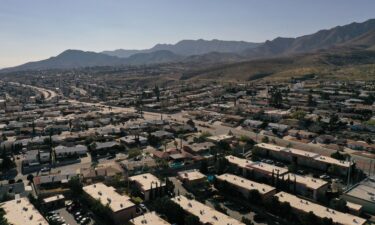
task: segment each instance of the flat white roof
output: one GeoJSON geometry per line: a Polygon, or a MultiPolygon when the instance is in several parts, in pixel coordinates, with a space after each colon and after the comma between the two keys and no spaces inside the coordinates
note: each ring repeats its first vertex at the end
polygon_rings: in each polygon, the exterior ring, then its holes
{"type": "Polygon", "coordinates": [[[211,136],[207,138],[208,140],[212,141],[217,142],[225,140],[229,140],[229,139],[233,138],[233,136],[224,134],[221,135],[211,136]]]}
{"type": "Polygon", "coordinates": [[[150,173],[145,173],[147,174],[142,174],[130,177],[129,178],[130,181],[133,181],[140,185],[142,190],[145,191],[150,190],[152,185],[153,188],[158,187],[166,185],[160,181],[157,177],[150,173]]]}
{"type": "Polygon", "coordinates": [[[94,199],[98,199],[101,203],[103,205],[107,205],[107,203],[113,212],[121,211],[121,210],[135,206],[135,204],[129,200],[131,198],[125,195],[121,195],[115,191],[115,188],[106,185],[102,183],[97,183],[87,186],[83,187],[83,190],[94,199]]]}
{"type": "Polygon", "coordinates": [[[306,176],[296,175],[298,174],[289,173],[283,178],[286,179],[289,175],[290,181],[292,181],[296,180],[297,183],[302,184],[311,189],[313,189],[315,190],[327,185],[328,185],[328,182],[321,179],[306,176]]]}
{"type": "Polygon", "coordinates": [[[3,208],[5,212],[5,216],[4,216],[8,221],[10,224],[19,225],[48,225],[48,223],[42,215],[34,207],[29,201],[27,198],[19,198],[21,199],[17,199],[5,202],[1,204],[1,208],[3,208]]]}
{"type": "Polygon", "coordinates": [[[191,170],[189,171],[182,171],[178,173],[178,177],[179,175],[180,179],[182,179],[190,181],[199,180],[205,178],[206,176],[197,170],[191,170]]]}
{"type": "Polygon", "coordinates": [[[275,174],[279,173],[279,175],[282,175],[288,173],[288,169],[286,168],[280,167],[265,163],[261,162],[254,162],[250,160],[240,158],[230,155],[228,156],[226,156],[226,158],[229,162],[238,166],[239,167],[247,169],[252,169],[260,171],[265,173],[269,173],[272,174],[272,170],[275,174]]]}
{"type": "Polygon", "coordinates": [[[195,200],[191,200],[185,197],[180,195],[172,199],[175,203],[179,204],[184,210],[193,215],[197,216],[202,224],[221,225],[246,225],[244,224],[239,221],[213,209],[195,200]]]}
{"type": "Polygon", "coordinates": [[[263,195],[275,190],[275,188],[271,186],[264,184],[258,183],[244,178],[231,174],[226,173],[219,176],[216,176],[216,178],[222,181],[226,181],[231,184],[239,187],[244,189],[251,190],[258,190],[261,195],[263,195]]]}
{"type": "Polygon", "coordinates": [[[349,214],[340,212],[326,207],[300,198],[294,195],[283,192],[279,192],[274,196],[277,196],[280,202],[286,202],[290,203],[291,207],[305,212],[306,213],[313,212],[317,216],[321,218],[331,218],[334,223],[349,225],[361,225],[366,223],[366,220],[362,218],[349,214]]]}
{"type": "Polygon", "coordinates": [[[144,224],[151,225],[169,225],[171,224],[167,222],[161,218],[154,212],[150,212],[143,215],[137,217],[131,220],[130,223],[134,225],[146,225],[144,224]]]}
{"type": "Polygon", "coordinates": [[[61,194],[53,196],[46,198],[44,198],[43,201],[45,203],[53,202],[58,200],[65,199],[63,195],[61,194]]]}
{"type": "Polygon", "coordinates": [[[319,161],[324,163],[337,165],[343,167],[349,167],[351,163],[347,161],[343,161],[335,159],[331,157],[325,156],[323,156],[319,154],[298,149],[293,148],[289,148],[275,145],[266,143],[261,143],[254,146],[256,146],[265,149],[277,152],[283,152],[298,156],[302,156],[307,158],[311,158],[313,160],[319,161]]]}

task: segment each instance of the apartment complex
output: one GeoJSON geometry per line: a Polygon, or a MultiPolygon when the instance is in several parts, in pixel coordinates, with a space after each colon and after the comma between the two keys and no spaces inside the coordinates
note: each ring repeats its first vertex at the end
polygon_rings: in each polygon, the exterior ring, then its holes
{"type": "Polygon", "coordinates": [[[144,224],[151,225],[169,225],[171,224],[161,218],[154,212],[150,212],[145,214],[144,214],[133,219],[129,221],[131,225],[146,225],[144,224]]]}
{"type": "Polygon", "coordinates": [[[211,208],[195,200],[191,200],[185,197],[180,195],[172,199],[175,203],[179,204],[186,212],[191,214],[197,216],[202,224],[219,225],[245,225],[245,224],[241,222],[211,208]]]}
{"type": "Polygon", "coordinates": [[[99,200],[103,206],[108,206],[111,211],[111,216],[116,224],[120,224],[124,221],[127,221],[132,218],[136,215],[136,205],[132,202],[128,196],[122,195],[116,192],[115,188],[107,186],[102,183],[97,183],[87,186],[83,187],[84,192],[93,200],[99,200]]]}
{"type": "Polygon", "coordinates": [[[333,222],[343,225],[362,225],[366,223],[366,220],[362,218],[349,214],[340,212],[323,206],[306,200],[285,192],[280,192],[275,195],[280,202],[288,202],[294,210],[299,212],[306,213],[312,212],[320,218],[327,218],[332,219],[333,222]]]}
{"type": "Polygon", "coordinates": [[[251,190],[257,190],[260,194],[263,199],[266,199],[272,196],[276,193],[276,189],[273,187],[268,185],[255,182],[238,176],[226,173],[218,176],[216,176],[217,181],[222,182],[227,182],[230,186],[234,188],[241,193],[244,197],[248,198],[251,190]]]}
{"type": "Polygon", "coordinates": [[[155,198],[164,194],[165,185],[166,184],[161,181],[155,176],[150,173],[145,173],[147,174],[142,174],[130,177],[129,178],[130,181],[134,183],[139,190],[143,196],[143,199],[146,201],[151,200],[155,198]]]}
{"type": "Polygon", "coordinates": [[[45,219],[39,212],[29,201],[27,198],[17,198],[19,199],[12,200],[2,203],[1,203],[0,207],[4,209],[5,213],[4,217],[7,219],[10,224],[19,225],[48,225],[48,223],[45,219]]]}
{"type": "Polygon", "coordinates": [[[278,160],[296,163],[296,164],[325,171],[327,171],[330,166],[335,166],[339,168],[339,170],[342,174],[346,174],[350,168],[353,164],[348,161],[343,161],[335,159],[331,157],[325,156],[315,153],[305,151],[293,148],[283,147],[271,144],[263,143],[255,145],[260,151],[261,154],[274,158],[278,160]]]}

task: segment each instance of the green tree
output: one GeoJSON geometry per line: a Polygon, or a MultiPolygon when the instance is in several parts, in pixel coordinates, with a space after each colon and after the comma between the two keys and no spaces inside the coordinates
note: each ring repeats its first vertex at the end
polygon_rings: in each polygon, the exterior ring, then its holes
{"type": "Polygon", "coordinates": [[[69,180],[68,185],[71,191],[73,197],[81,197],[81,196],[83,193],[83,183],[82,185],[81,181],[78,176],[74,176],[76,177],[73,177],[69,180]]]}
{"type": "Polygon", "coordinates": [[[185,216],[185,220],[184,225],[201,225],[199,218],[199,217],[190,214],[190,215],[185,216]]]}

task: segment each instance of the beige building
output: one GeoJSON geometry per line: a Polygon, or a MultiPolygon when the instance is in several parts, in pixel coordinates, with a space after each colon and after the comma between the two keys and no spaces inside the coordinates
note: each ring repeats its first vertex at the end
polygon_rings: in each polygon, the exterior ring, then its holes
{"type": "Polygon", "coordinates": [[[167,222],[161,218],[154,212],[150,212],[143,215],[137,217],[131,220],[130,219],[130,224],[133,225],[169,225],[171,224],[167,222]]]}
{"type": "Polygon", "coordinates": [[[239,221],[213,209],[195,200],[191,200],[185,197],[180,195],[172,199],[173,201],[179,205],[188,213],[197,216],[202,224],[217,225],[245,225],[245,224],[239,221]]]}
{"type": "Polygon", "coordinates": [[[323,197],[328,189],[329,185],[329,183],[321,179],[304,176],[299,175],[291,173],[289,173],[284,177],[286,182],[288,183],[289,189],[290,191],[294,191],[296,193],[307,197],[316,200],[320,197],[323,197]]]}
{"type": "Polygon", "coordinates": [[[125,195],[121,195],[116,192],[115,188],[107,186],[102,183],[96,183],[83,188],[84,192],[92,199],[100,201],[103,206],[108,206],[111,211],[111,216],[116,224],[122,224],[127,221],[136,216],[136,205],[131,201],[129,197],[125,195]]]}
{"type": "Polygon", "coordinates": [[[184,171],[178,172],[178,179],[188,186],[195,186],[204,183],[207,179],[205,175],[201,173],[197,170],[190,170],[188,171],[184,171]]]}
{"type": "Polygon", "coordinates": [[[5,213],[4,217],[7,219],[10,224],[15,225],[48,225],[48,223],[45,219],[39,212],[29,201],[27,198],[21,198],[9,201],[0,204],[0,207],[4,209],[5,213]]]}
{"type": "Polygon", "coordinates": [[[248,198],[251,190],[256,190],[259,192],[263,199],[267,199],[272,196],[276,193],[276,189],[273,187],[268,185],[255,182],[235,175],[229,174],[223,174],[219,176],[216,176],[217,181],[222,182],[226,181],[226,182],[238,191],[245,197],[248,198]]]}
{"type": "Polygon", "coordinates": [[[294,195],[284,192],[280,192],[275,195],[280,202],[288,202],[295,211],[300,212],[307,213],[312,212],[320,218],[330,218],[335,223],[346,225],[362,225],[366,223],[366,220],[362,218],[349,214],[340,212],[326,207],[300,198],[294,195]]]}
{"type": "Polygon", "coordinates": [[[280,160],[284,161],[297,163],[299,165],[317,169],[327,171],[330,166],[334,166],[338,167],[340,172],[344,175],[348,172],[349,169],[353,164],[347,161],[343,161],[335,159],[331,157],[325,156],[315,153],[297,149],[284,147],[271,144],[263,143],[255,145],[261,152],[261,154],[280,160]]]}
{"type": "Polygon", "coordinates": [[[236,157],[231,155],[227,156],[226,157],[226,158],[230,164],[234,165],[235,166],[241,170],[242,175],[246,177],[250,177],[254,176],[256,178],[265,178],[269,180],[273,178],[272,177],[273,175],[276,180],[277,175],[282,180],[284,176],[288,173],[288,169],[261,162],[254,162],[250,160],[245,159],[236,157]]]}
{"type": "Polygon", "coordinates": [[[155,176],[150,173],[145,173],[147,174],[142,174],[130,177],[129,178],[130,181],[133,182],[142,194],[145,201],[151,200],[158,196],[160,196],[164,195],[165,189],[165,185],[166,184],[161,181],[155,176]]]}

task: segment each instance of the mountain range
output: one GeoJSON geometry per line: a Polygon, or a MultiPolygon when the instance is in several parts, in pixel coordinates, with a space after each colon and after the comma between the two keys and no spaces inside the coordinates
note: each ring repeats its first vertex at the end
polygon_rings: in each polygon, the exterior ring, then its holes
{"type": "Polygon", "coordinates": [[[59,69],[65,69],[85,67],[102,66],[139,65],[150,64],[173,63],[196,63],[217,64],[225,62],[230,63],[260,59],[283,57],[290,57],[299,54],[318,52],[325,49],[335,49],[340,48],[373,51],[375,50],[375,18],[361,23],[353,23],[343,26],[339,26],[326,30],[321,30],[315,33],[295,38],[288,38],[278,37],[273,40],[262,43],[256,43],[240,41],[202,40],[183,40],[175,44],[158,44],[149,49],[141,50],[128,50],[120,49],[112,51],[106,51],[98,53],[94,52],[87,52],[79,50],[67,50],[56,56],[51,58],[35,62],[31,62],[18,66],[1,70],[1,72],[28,70],[59,69]]]}

